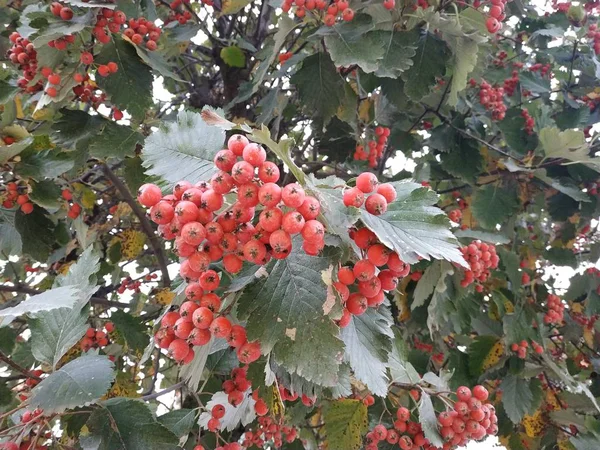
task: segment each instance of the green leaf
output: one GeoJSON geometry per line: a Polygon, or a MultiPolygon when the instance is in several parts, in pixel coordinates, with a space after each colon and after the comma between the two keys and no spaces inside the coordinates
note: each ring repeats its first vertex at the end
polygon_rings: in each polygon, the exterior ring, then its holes
{"type": "Polygon", "coordinates": [[[513,423],[518,424],[525,414],[529,414],[533,412],[534,400],[534,396],[530,388],[530,381],[508,374],[503,380],[500,386],[502,393],[502,404],[507,415],[513,423]]]}
{"type": "Polygon", "coordinates": [[[0,104],[4,104],[8,102],[14,95],[15,93],[19,91],[19,87],[11,85],[4,81],[0,81],[0,104]]]}
{"type": "Polygon", "coordinates": [[[443,441],[438,431],[438,425],[437,416],[430,397],[427,393],[421,391],[421,397],[418,410],[419,412],[419,421],[421,424],[425,438],[429,440],[431,444],[437,447],[443,447],[443,441]]]}
{"type": "Polygon", "coordinates": [[[597,450],[600,446],[600,437],[594,434],[589,433],[585,434],[581,433],[576,436],[571,437],[570,442],[576,450],[597,450]]]}
{"type": "Polygon", "coordinates": [[[344,88],[345,82],[336,69],[328,54],[324,53],[317,53],[306,58],[302,63],[302,67],[292,76],[290,81],[298,90],[303,107],[307,113],[322,120],[324,123],[328,123],[331,118],[335,115],[339,107],[344,101],[344,88]]]}
{"type": "Polygon", "coordinates": [[[513,151],[520,155],[524,155],[537,147],[537,136],[529,134],[525,131],[525,120],[521,114],[521,110],[518,108],[511,108],[507,111],[504,119],[496,122],[499,128],[502,132],[506,143],[510,148],[513,151]]]}
{"type": "Polygon", "coordinates": [[[283,162],[292,173],[300,184],[305,185],[305,176],[303,171],[293,161],[290,151],[293,144],[292,140],[286,139],[282,140],[278,143],[271,138],[268,128],[263,125],[260,130],[253,130],[253,133],[248,137],[255,142],[265,145],[283,162]]]}
{"type": "Polygon", "coordinates": [[[469,182],[474,180],[480,174],[484,167],[484,160],[482,155],[479,150],[479,147],[475,141],[471,139],[466,139],[457,132],[450,141],[451,147],[447,153],[441,153],[440,158],[443,170],[450,174],[461,178],[469,182]]]}
{"type": "Polygon", "coordinates": [[[414,57],[412,66],[407,70],[402,73],[402,79],[405,83],[404,90],[407,96],[414,100],[420,101],[423,97],[428,95],[433,87],[437,84],[437,79],[444,76],[450,53],[446,44],[432,33],[424,33],[419,40],[417,49],[414,57]]]}
{"type": "Polygon", "coordinates": [[[521,282],[520,261],[519,255],[504,248],[498,248],[498,255],[500,258],[500,265],[504,272],[507,276],[512,285],[512,288],[516,290],[520,286],[521,282]]]}
{"type": "Polygon", "coordinates": [[[480,225],[484,228],[491,229],[495,229],[497,224],[502,224],[517,211],[520,206],[517,190],[515,186],[499,186],[488,184],[478,189],[473,197],[472,206],[472,211],[475,218],[480,225]]]}
{"type": "Polygon", "coordinates": [[[9,256],[16,255],[20,255],[22,251],[22,243],[21,236],[15,227],[15,211],[6,209],[0,207],[0,252],[1,252],[9,256]]]}
{"type": "Polygon", "coordinates": [[[61,189],[56,184],[56,183],[50,180],[43,180],[39,182],[31,182],[30,185],[32,190],[29,194],[30,200],[40,206],[50,210],[58,210],[62,204],[59,200],[61,193],[61,189]]]}
{"type": "Polygon", "coordinates": [[[578,264],[577,259],[575,255],[571,249],[554,247],[544,251],[543,257],[550,262],[555,265],[560,266],[568,266],[574,268],[576,268],[578,264]]]}
{"type": "Polygon", "coordinates": [[[372,215],[365,210],[361,210],[361,218],[365,225],[375,233],[383,244],[396,251],[402,260],[410,264],[415,263],[421,258],[429,259],[432,257],[438,259],[446,259],[461,265],[465,264],[461,254],[458,249],[458,243],[455,237],[448,229],[449,223],[447,218],[439,208],[430,205],[437,203],[437,195],[432,191],[413,182],[401,181],[393,183],[397,193],[397,199],[388,206],[387,212],[378,216],[372,215]]]}
{"type": "Polygon", "coordinates": [[[154,418],[147,405],[140,401],[126,398],[113,398],[100,403],[100,408],[94,410],[86,425],[86,429],[80,434],[80,444],[84,450],[175,450],[179,448],[177,436],[154,418]]]}
{"type": "Polygon", "coordinates": [[[593,158],[589,156],[589,147],[585,140],[584,132],[577,130],[569,130],[561,131],[557,128],[545,128],[540,131],[539,136],[540,144],[547,158],[563,158],[575,162],[580,162],[591,166],[595,170],[599,170],[600,158],[593,158]]]}
{"type": "Polygon", "coordinates": [[[525,89],[533,94],[537,95],[544,94],[550,94],[551,90],[550,79],[543,77],[537,73],[526,71],[524,73],[519,75],[519,81],[521,85],[521,88],[525,89]]]}
{"type": "Polygon", "coordinates": [[[574,183],[572,179],[566,177],[558,178],[552,178],[548,176],[545,169],[537,169],[534,173],[537,178],[562,193],[580,202],[590,202],[590,197],[585,193],[574,183]]]}
{"type": "Polygon", "coordinates": [[[221,59],[229,66],[232,67],[244,68],[246,64],[246,60],[244,52],[240,48],[236,46],[229,46],[221,49],[220,54],[221,59]]]}
{"type": "Polygon", "coordinates": [[[30,146],[33,141],[32,137],[26,137],[26,138],[7,146],[4,145],[0,146],[0,164],[4,164],[11,160],[15,156],[21,153],[30,146]]]}
{"type": "Polygon", "coordinates": [[[161,128],[146,139],[145,145],[142,155],[143,164],[147,169],[146,174],[157,176],[172,184],[184,179],[192,183],[209,179],[216,171],[213,160],[216,153],[223,147],[225,132],[220,128],[208,125],[203,121],[200,114],[194,112],[182,111],[178,113],[176,124],[164,123],[161,128]]]}
{"type": "Polygon", "coordinates": [[[260,340],[263,355],[272,352],[271,358],[291,373],[296,373],[309,381],[326,386],[336,385],[339,361],[336,356],[343,352],[343,344],[337,337],[338,329],[324,311],[324,304],[327,298],[327,287],[322,280],[323,272],[337,264],[340,252],[328,246],[320,256],[312,257],[305,254],[301,247],[300,238],[294,238],[292,251],[286,259],[276,261],[267,278],[262,278],[246,289],[238,301],[238,313],[247,318],[248,340],[260,340]]]}
{"type": "Polygon", "coordinates": [[[416,30],[406,32],[394,31],[390,32],[378,31],[371,34],[378,34],[378,38],[384,43],[384,51],[383,58],[378,63],[378,67],[374,74],[380,77],[397,78],[404,72],[410,68],[413,64],[412,58],[416,55],[416,51],[418,47],[419,36],[416,30]]]}
{"type": "Polygon", "coordinates": [[[306,180],[306,186],[313,195],[318,199],[321,205],[321,213],[324,219],[324,223],[328,232],[339,236],[346,245],[350,246],[352,243],[348,233],[348,229],[355,224],[360,216],[360,211],[355,208],[349,208],[344,205],[343,200],[343,189],[346,185],[345,181],[332,175],[323,179],[317,179],[313,174],[309,174],[306,180]]]}
{"type": "Polygon", "coordinates": [[[67,274],[58,276],[54,282],[54,289],[70,287],[77,289],[76,301],[71,309],[62,308],[38,313],[35,320],[30,321],[31,332],[32,352],[35,358],[39,361],[55,367],[64,354],[84,335],[88,327],[87,322],[89,310],[83,307],[97,289],[96,280],[93,276],[100,268],[99,257],[90,246],[80,255],[76,263],[71,266],[67,274]]]}
{"type": "MultiPolygon", "coordinates": [[[[392,321],[378,310],[373,308],[368,308],[366,312],[358,316],[353,316],[348,326],[340,330],[340,336],[345,345],[344,361],[349,363],[356,378],[366,384],[369,389],[373,394],[384,397],[387,395],[389,381],[387,377],[387,363],[392,347],[393,334],[391,330],[392,321]]],[[[379,309],[386,308],[381,305],[379,309]]]]}
{"type": "Polygon", "coordinates": [[[130,351],[135,355],[141,356],[148,343],[148,330],[143,321],[139,318],[119,310],[111,314],[111,320],[115,326],[115,332],[121,337],[122,337],[130,351]]]}
{"type": "Polygon", "coordinates": [[[0,317],[16,317],[25,314],[34,314],[42,311],[46,311],[58,308],[71,307],[76,303],[77,299],[78,289],[73,286],[65,286],[58,288],[52,289],[30,297],[16,306],[0,310],[0,317]]]}
{"type": "Polygon", "coordinates": [[[382,59],[385,53],[385,33],[373,32],[355,36],[347,36],[338,31],[338,33],[325,36],[324,41],[328,51],[336,67],[349,67],[355,65],[359,66],[364,72],[369,73],[374,72],[379,68],[378,60],[382,59]]]}
{"type": "Polygon", "coordinates": [[[460,229],[453,232],[457,238],[469,238],[475,240],[479,240],[495,244],[506,244],[510,243],[510,239],[507,237],[501,234],[484,231],[469,229],[464,230],[460,229]]]}
{"type": "Polygon", "coordinates": [[[32,353],[36,360],[55,367],[64,354],[83,337],[89,326],[87,322],[89,314],[89,311],[85,309],[76,310],[64,308],[60,308],[40,314],[40,317],[29,320],[31,336],[32,353]]]}
{"type": "Polygon", "coordinates": [[[79,406],[86,406],[94,403],[104,395],[108,390],[115,377],[112,361],[107,356],[88,353],[66,364],[43,380],[33,389],[29,404],[33,407],[38,407],[43,410],[45,414],[59,413],[65,410],[79,406]]]}
{"type": "Polygon", "coordinates": [[[113,40],[102,47],[102,51],[95,59],[96,64],[106,64],[111,61],[118,63],[118,71],[106,77],[99,76],[97,80],[98,86],[109,95],[112,103],[122,110],[126,110],[135,118],[140,119],[144,117],[147,110],[153,106],[152,93],[152,85],[153,77],[150,69],[140,58],[134,48],[120,37],[113,36],[113,40]]]}
{"type": "Polygon", "coordinates": [[[441,271],[441,265],[439,261],[434,261],[423,273],[422,277],[418,282],[413,295],[413,300],[411,304],[411,309],[415,309],[424,305],[426,300],[432,295],[439,280],[442,274],[441,271]]]}
{"type": "MultiPolygon", "coordinates": [[[[138,55],[144,63],[164,77],[172,79],[172,80],[185,83],[185,81],[173,72],[167,62],[158,51],[150,51],[139,45],[134,44],[127,38],[123,39],[130,44],[136,51],[138,55]]],[[[148,3],[154,5],[151,1],[148,3]]]]}
{"type": "Polygon", "coordinates": [[[54,150],[50,151],[32,152],[27,152],[22,155],[22,159],[20,163],[16,165],[15,170],[20,176],[33,178],[37,180],[41,180],[47,178],[55,178],[72,169],[74,165],[74,161],[75,155],[54,150]]]}
{"type": "Polygon", "coordinates": [[[224,0],[222,5],[221,14],[224,15],[229,15],[234,14],[240,11],[250,4],[252,0],[224,0]]]}
{"type": "Polygon", "coordinates": [[[179,438],[185,437],[191,432],[195,425],[196,410],[185,409],[173,410],[156,418],[157,420],[179,438]]]}
{"type": "Polygon", "coordinates": [[[368,422],[367,407],[359,400],[351,400],[347,399],[333,402],[330,404],[324,415],[325,429],[327,440],[329,450],[357,450],[361,448],[363,434],[365,434],[368,428],[368,422]]]}
{"type": "Polygon", "coordinates": [[[78,34],[91,24],[92,20],[95,19],[96,14],[89,10],[86,14],[74,16],[71,20],[67,21],[60,20],[52,23],[36,38],[32,41],[36,49],[47,45],[51,41],[66,35],[74,34],[78,34]]]}

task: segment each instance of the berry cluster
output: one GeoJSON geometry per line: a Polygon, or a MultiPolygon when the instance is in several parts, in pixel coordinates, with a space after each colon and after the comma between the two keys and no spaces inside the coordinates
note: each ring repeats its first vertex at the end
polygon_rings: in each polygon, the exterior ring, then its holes
{"type": "Polygon", "coordinates": [[[533,128],[535,125],[535,121],[534,119],[525,108],[521,111],[521,115],[525,121],[525,125],[524,128],[527,134],[533,134],[533,128]]]}
{"type": "Polygon", "coordinates": [[[283,426],[276,422],[271,417],[258,417],[258,427],[253,430],[246,431],[243,436],[242,447],[249,448],[254,445],[258,448],[263,448],[266,443],[272,444],[273,448],[281,448],[284,443],[293,443],[298,437],[298,433],[296,427],[283,426]]]}
{"type": "Polygon", "coordinates": [[[310,255],[317,255],[324,247],[325,228],[317,219],[321,206],[316,198],[307,195],[299,184],[291,183],[282,188],[276,184],[280,176],[278,165],[266,160],[266,151],[259,145],[250,142],[243,135],[234,135],[229,139],[228,149],[219,151],[215,157],[215,165],[220,171],[213,176],[209,182],[200,182],[194,186],[187,182],[180,182],[175,186],[174,193],[163,198],[159,188],[154,185],[146,185],[142,187],[138,198],[143,205],[151,207],[150,218],[159,225],[159,231],[165,239],[174,239],[178,254],[183,258],[180,271],[183,278],[190,280],[197,280],[210,263],[223,259],[223,265],[229,273],[238,273],[244,260],[256,264],[264,264],[272,258],[285,259],[292,249],[292,235],[300,234],[303,239],[303,250],[310,255]],[[235,193],[238,201],[215,218],[215,214],[222,208],[225,194],[235,193]],[[256,227],[252,223],[257,205],[263,205],[256,227]]]}
{"type": "Polygon", "coordinates": [[[511,77],[504,80],[503,88],[506,95],[511,96],[513,95],[519,82],[519,74],[518,70],[513,70],[511,73],[511,77]]]}
{"type": "Polygon", "coordinates": [[[455,223],[460,223],[460,222],[462,218],[462,213],[461,209],[455,209],[448,212],[448,216],[451,221],[455,223]]]}
{"type": "Polygon", "coordinates": [[[494,245],[481,242],[482,241],[475,241],[465,247],[460,249],[465,259],[470,264],[470,270],[466,270],[460,286],[466,287],[476,281],[485,282],[490,275],[490,269],[495,269],[498,267],[499,259],[494,245]]]}
{"type": "Polygon", "coordinates": [[[23,214],[29,214],[33,212],[34,206],[30,201],[27,192],[27,185],[21,185],[21,186],[14,182],[8,182],[6,188],[6,197],[2,204],[3,208],[10,209],[17,205],[18,205],[20,209],[23,214]]]}
{"type": "Polygon", "coordinates": [[[369,167],[375,168],[379,159],[383,156],[383,153],[391,132],[389,128],[380,126],[375,128],[375,138],[367,142],[368,152],[365,150],[365,146],[361,144],[357,145],[353,156],[356,161],[364,161],[368,160],[369,167]]]}
{"type": "MultiPolygon", "coordinates": [[[[171,10],[168,16],[165,21],[165,25],[172,22],[177,22],[181,25],[185,25],[192,17],[191,12],[184,8],[181,9],[182,3],[188,4],[189,0],[173,0],[170,5],[171,10]]],[[[212,0],[202,0],[202,4],[203,3],[210,6],[214,5],[212,0]]]]}
{"type": "Polygon", "coordinates": [[[593,48],[596,55],[600,55],[600,31],[598,31],[598,25],[594,23],[589,25],[588,30],[587,37],[593,40],[593,48]]]}
{"type": "Polygon", "coordinates": [[[118,294],[123,294],[126,290],[130,290],[135,293],[139,293],[142,285],[142,281],[138,279],[139,280],[133,280],[130,276],[126,276],[121,282],[117,290],[118,294]]]}
{"type": "Polygon", "coordinates": [[[489,33],[494,34],[498,32],[502,29],[502,22],[506,17],[504,12],[506,0],[492,0],[490,8],[488,12],[489,16],[486,21],[486,26],[489,33]]]}
{"type": "Polygon", "coordinates": [[[79,344],[82,351],[86,352],[93,348],[105,347],[109,344],[108,333],[114,332],[114,324],[111,322],[107,322],[104,327],[104,331],[99,329],[96,329],[91,327],[87,329],[85,336],[81,340],[79,344]]]}
{"type": "Polygon", "coordinates": [[[565,306],[562,301],[559,297],[553,294],[548,294],[546,301],[547,311],[544,316],[544,324],[558,324],[562,323],[564,316],[564,312],[565,306]]]}
{"type": "Polygon", "coordinates": [[[503,87],[493,87],[485,81],[482,81],[480,85],[479,97],[481,105],[487,110],[492,112],[492,118],[495,120],[503,120],[507,109],[503,99],[504,91],[503,87]]]}
{"type": "Polygon", "coordinates": [[[315,11],[315,15],[323,20],[323,23],[328,26],[333,26],[336,22],[337,17],[341,17],[344,21],[349,22],[354,18],[354,10],[351,9],[347,0],[334,0],[334,2],[330,4],[324,0],[284,0],[282,7],[284,12],[289,12],[294,5],[296,7],[295,12],[296,17],[301,18],[305,17],[308,11],[315,11]],[[323,16],[318,12],[324,12],[323,16]]]}
{"type": "Polygon", "coordinates": [[[106,8],[102,8],[99,12],[96,18],[96,22],[92,32],[95,38],[100,42],[104,44],[110,42],[110,33],[116,33],[120,32],[121,28],[126,22],[126,16],[124,12],[118,10],[114,10],[106,8]]]}
{"type": "Polygon", "coordinates": [[[73,201],[73,197],[71,191],[67,189],[63,189],[61,193],[62,198],[67,201],[68,209],[67,216],[73,220],[77,218],[80,214],[82,209],[81,206],[73,201]]]}
{"type": "Polygon", "coordinates": [[[67,21],[72,19],[74,14],[73,13],[73,12],[69,7],[65,6],[58,2],[53,2],[50,7],[50,9],[53,15],[67,21]]]}
{"type": "Polygon", "coordinates": [[[341,267],[338,271],[338,281],[334,283],[334,287],[338,293],[344,305],[343,315],[339,322],[340,327],[345,328],[349,323],[352,315],[362,315],[368,307],[377,307],[384,301],[386,292],[395,290],[398,283],[398,279],[407,276],[410,270],[410,266],[401,261],[397,253],[389,249],[379,242],[375,234],[367,228],[362,228],[358,230],[351,230],[350,235],[356,245],[363,251],[364,258],[358,261],[352,266],[341,267]],[[350,288],[356,289],[358,291],[350,293],[350,288]]]}
{"type": "Polygon", "coordinates": [[[178,311],[171,311],[164,315],[161,321],[161,326],[155,335],[155,340],[160,348],[167,349],[172,358],[179,363],[187,365],[194,357],[192,346],[200,346],[207,345],[213,336],[226,339],[229,345],[237,350],[238,359],[246,365],[260,358],[260,344],[256,342],[247,342],[245,329],[240,325],[232,325],[229,319],[223,315],[218,315],[222,300],[212,292],[204,293],[205,290],[210,291],[217,287],[219,283],[218,275],[213,270],[207,270],[200,283],[191,283],[186,289],[186,296],[190,299],[183,303],[178,311]],[[202,287],[201,282],[205,287],[209,282],[211,290],[202,287]]]}
{"type": "Polygon", "coordinates": [[[12,63],[17,64],[22,72],[22,77],[17,82],[19,87],[29,93],[34,93],[43,89],[43,85],[40,80],[30,86],[30,82],[35,78],[37,70],[37,53],[32,43],[17,32],[10,33],[9,39],[12,45],[7,52],[7,57],[12,63]]]}
{"type": "Polygon", "coordinates": [[[122,33],[136,45],[142,45],[145,41],[145,46],[149,51],[153,51],[157,49],[157,41],[159,38],[162,30],[152,22],[142,17],[136,19],[129,19],[128,24],[128,28],[122,33]]]}
{"type": "MultiPolygon", "coordinates": [[[[527,353],[529,346],[528,342],[525,340],[523,340],[519,343],[515,343],[511,344],[511,350],[517,354],[520,359],[524,359],[527,357],[527,353]]],[[[532,341],[532,348],[536,354],[543,354],[543,347],[535,341],[532,341]]]]}
{"type": "Polygon", "coordinates": [[[380,215],[386,212],[389,204],[395,201],[397,194],[393,185],[386,183],[380,184],[375,174],[368,172],[364,172],[359,175],[356,180],[356,186],[347,190],[343,193],[343,201],[345,206],[359,208],[364,205],[366,210],[373,215],[380,215]],[[370,194],[366,199],[364,194],[370,194]]]}

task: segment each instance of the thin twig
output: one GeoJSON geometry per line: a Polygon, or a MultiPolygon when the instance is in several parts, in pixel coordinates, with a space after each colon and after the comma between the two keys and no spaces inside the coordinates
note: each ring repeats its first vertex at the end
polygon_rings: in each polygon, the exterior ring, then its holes
{"type": "Polygon", "coordinates": [[[144,232],[148,237],[158,262],[162,275],[162,281],[164,286],[167,287],[171,284],[168,272],[166,256],[157,236],[154,231],[145,213],[140,207],[128,189],[118,177],[117,177],[107,164],[103,164],[103,170],[106,176],[120,193],[125,201],[131,208],[134,213],[138,218],[144,232]]]}
{"type": "Polygon", "coordinates": [[[186,384],[182,381],[179,382],[161,391],[152,394],[146,395],[141,397],[141,399],[145,401],[149,401],[157,398],[163,395],[178,389],[184,386],[186,384]]]}
{"type": "Polygon", "coordinates": [[[0,360],[15,370],[28,377],[28,378],[32,378],[39,381],[41,378],[33,374],[28,370],[21,366],[15,362],[8,356],[1,351],[0,352],[0,360]]]}

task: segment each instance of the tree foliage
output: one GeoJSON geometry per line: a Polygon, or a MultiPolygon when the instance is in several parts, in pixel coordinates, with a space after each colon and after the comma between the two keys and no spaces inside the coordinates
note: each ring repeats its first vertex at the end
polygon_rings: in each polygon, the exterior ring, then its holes
{"type": "Polygon", "coordinates": [[[600,337],[599,203],[600,40],[598,3],[419,0],[332,1],[158,0],[77,1],[0,0],[0,46],[5,57],[0,73],[0,449],[119,449],[358,448],[449,449],[495,434],[507,450],[600,449],[599,377],[600,337]],[[268,198],[282,191],[282,202],[268,198]]]}

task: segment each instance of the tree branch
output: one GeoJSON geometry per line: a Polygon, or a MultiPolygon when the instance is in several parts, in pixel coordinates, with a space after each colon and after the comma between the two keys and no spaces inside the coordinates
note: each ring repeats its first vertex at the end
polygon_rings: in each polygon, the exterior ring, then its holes
{"type": "Polygon", "coordinates": [[[24,368],[15,362],[8,356],[1,351],[0,352],[0,360],[15,370],[29,378],[32,378],[39,381],[41,378],[33,374],[28,370],[24,368]]]}
{"type": "Polygon", "coordinates": [[[164,286],[167,287],[170,285],[170,279],[167,268],[167,260],[162,246],[159,241],[158,237],[155,233],[145,213],[140,207],[128,189],[118,177],[112,171],[108,165],[104,164],[103,166],[103,170],[106,176],[120,193],[125,201],[131,208],[140,221],[143,231],[148,237],[158,262],[162,275],[162,281],[164,286]]]}
{"type": "Polygon", "coordinates": [[[161,391],[152,394],[146,395],[141,397],[141,399],[145,401],[149,401],[157,398],[163,395],[178,389],[184,386],[185,382],[181,381],[161,391]]]}

